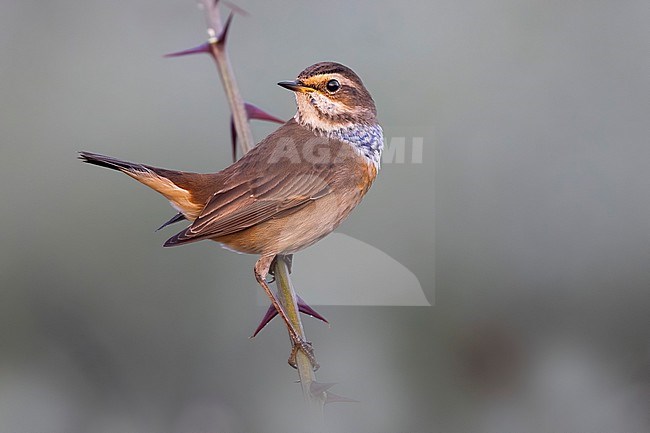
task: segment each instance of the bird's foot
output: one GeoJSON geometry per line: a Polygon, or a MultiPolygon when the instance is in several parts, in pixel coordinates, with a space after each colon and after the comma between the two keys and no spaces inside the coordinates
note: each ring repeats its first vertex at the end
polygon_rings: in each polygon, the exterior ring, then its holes
{"type": "Polygon", "coordinates": [[[318,370],[319,366],[317,362],[314,354],[314,350],[311,342],[305,340],[299,337],[295,337],[297,338],[292,338],[292,350],[288,362],[293,368],[298,368],[297,357],[299,351],[305,354],[309,361],[314,371],[318,370]]]}

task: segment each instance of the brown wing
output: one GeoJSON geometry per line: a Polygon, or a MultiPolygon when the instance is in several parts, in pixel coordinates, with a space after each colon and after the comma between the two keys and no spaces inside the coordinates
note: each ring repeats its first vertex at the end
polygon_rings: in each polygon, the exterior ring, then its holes
{"type": "MultiPolygon", "coordinates": [[[[287,215],[298,210],[308,203],[329,193],[333,172],[329,164],[312,163],[292,158],[273,158],[278,148],[278,136],[292,133],[300,142],[297,146],[304,142],[303,130],[294,123],[289,122],[266,139],[236,163],[222,172],[224,182],[222,188],[211,197],[199,216],[191,226],[169,239],[163,246],[172,246],[231,234],[251,227],[274,218],[287,215]],[[297,127],[301,129],[291,131],[297,127]]],[[[291,152],[285,148],[282,152],[291,152]]],[[[300,153],[300,149],[296,148],[296,152],[300,153]]]]}

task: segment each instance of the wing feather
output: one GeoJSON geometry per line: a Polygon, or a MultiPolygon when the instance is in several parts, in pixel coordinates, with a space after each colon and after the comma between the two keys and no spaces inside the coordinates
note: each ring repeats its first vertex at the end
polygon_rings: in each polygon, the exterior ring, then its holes
{"type": "MultiPolygon", "coordinates": [[[[220,189],[209,198],[204,208],[191,226],[168,240],[164,246],[171,246],[195,241],[207,238],[215,238],[235,233],[272,219],[285,216],[330,193],[336,169],[334,164],[312,163],[305,161],[298,163],[284,160],[274,161],[275,153],[287,136],[294,138],[299,156],[304,154],[301,146],[314,141],[313,133],[291,120],[281,127],[234,164],[222,172],[223,180],[220,189]]],[[[334,146],[341,144],[329,142],[324,144],[334,146]]]]}

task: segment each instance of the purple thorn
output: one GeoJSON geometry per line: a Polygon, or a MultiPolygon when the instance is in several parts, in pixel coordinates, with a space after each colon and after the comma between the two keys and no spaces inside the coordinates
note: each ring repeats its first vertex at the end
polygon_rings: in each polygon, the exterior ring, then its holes
{"type": "MultiPolygon", "coordinates": [[[[301,312],[328,324],[330,323],[321,315],[308,305],[297,295],[297,301],[299,312],[301,312]]],[[[269,323],[275,318],[278,314],[277,310],[271,305],[270,305],[258,326],[251,337],[253,338],[269,323]]]]}
{"type": "Polygon", "coordinates": [[[206,42],[196,47],[185,50],[180,51],[167,54],[164,55],[165,58],[177,57],[196,54],[203,53],[207,53],[211,55],[212,51],[208,42],[206,42]]]}
{"type": "Polygon", "coordinates": [[[274,317],[278,315],[277,311],[273,305],[270,305],[262,319],[260,323],[250,338],[254,338],[274,317]]]}
{"type": "Polygon", "coordinates": [[[267,121],[283,124],[286,122],[279,118],[272,115],[260,108],[254,105],[249,103],[245,103],[245,108],[248,119],[262,120],[267,121]]]}
{"type": "MultiPolygon", "coordinates": [[[[283,124],[284,121],[272,115],[258,107],[252,104],[244,102],[244,104],[247,117],[248,120],[254,119],[257,120],[261,120],[283,124]]],[[[235,162],[237,158],[237,148],[236,144],[237,140],[237,134],[234,122],[233,116],[231,115],[230,125],[231,133],[231,145],[233,162],[235,162]]]]}
{"type": "Polygon", "coordinates": [[[310,394],[313,396],[317,396],[328,390],[336,384],[337,383],[322,383],[314,381],[313,380],[310,384],[310,394]]]}
{"type": "Polygon", "coordinates": [[[329,324],[329,321],[307,304],[300,296],[297,296],[297,302],[299,311],[312,317],[322,321],[325,323],[329,324]]]}
{"type": "Polygon", "coordinates": [[[359,403],[359,401],[332,393],[333,392],[327,392],[326,394],[326,398],[324,404],[349,402],[350,403],[354,402],[355,403],[359,403]]]}
{"type": "Polygon", "coordinates": [[[220,33],[217,37],[217,39],[216,43],[221,45],[225,45],[226,40],[230,25],[234,16],[234,12],[231,12],[228,17],[220,33]]]}

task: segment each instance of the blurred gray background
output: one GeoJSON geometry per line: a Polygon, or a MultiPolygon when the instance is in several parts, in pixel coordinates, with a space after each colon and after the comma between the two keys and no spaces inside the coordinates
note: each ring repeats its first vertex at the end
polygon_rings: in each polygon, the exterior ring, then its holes
{"type": "MultiPolygon", "coordinates": [[[[424,137],[423,164],[385,164],[372,191],[339,231],[383,250],[417,276],[433,307],[320,307],[333,326],[305,319],[308,335],[316,344],[321,381],[339,383],[333,390],[361,403],[328,405],[326,415],[331,431],[386,433],[461,432],[638,432],[650,430],[650,198],[650,10],[647,1],[439,1],[285,2],[238,0],[251,16],[235,18],[228,46],[244,97],[286,119],[296,110],[292,96],[275,84],[319,60],[337,60],[358,72],[376,100],[387,137],[424,137]]],[[[302,404],[295,374],[286,364],[289,347],[285,331],[276,321],[255,340],[247,340],[264,310],[256,301],[259,289],[251,273],[255,257],[236,255],[207,242],[171,250],[159,247],[175,230],[152,233],[173,212],[165,200],[123,175],[78,163],[76,151],[89,150],[170,168],[209,172],[229,165],[228,110],[214,66],[207,56],[163,60],[162,54],[200,44],[205,37],[203,16],[193,1],[4,1],[0,12],[0,433],[139,432],[308,432],[291,414],[302,404]]],[[[309,271],[314,280],[326,281],[336,268],[327,264],[309,271]]],[[[256,124],[253,131],[259,140],[275,126],[256,124]]]]}

